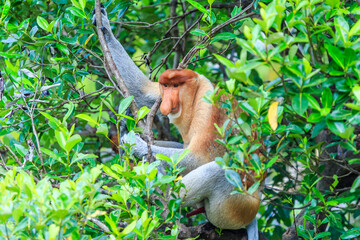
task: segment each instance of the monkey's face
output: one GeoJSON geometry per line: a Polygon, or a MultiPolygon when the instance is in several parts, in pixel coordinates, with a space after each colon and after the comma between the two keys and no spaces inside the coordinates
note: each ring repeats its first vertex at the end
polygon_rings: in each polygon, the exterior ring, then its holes
{"type": "Polygon", "coordinates": [[[182,110],[187,108],[188,102],[192,103],[195,94],[196,78],[198,74],[188,69],[181,70],[175,69],[170,69],[161,74],[159,78],[160,91],[162,99],[162,102],[160,106],[160,110],[162,114],[166,115],[170,115],[173,119],[177,118],[181,116],[182,110]]]}

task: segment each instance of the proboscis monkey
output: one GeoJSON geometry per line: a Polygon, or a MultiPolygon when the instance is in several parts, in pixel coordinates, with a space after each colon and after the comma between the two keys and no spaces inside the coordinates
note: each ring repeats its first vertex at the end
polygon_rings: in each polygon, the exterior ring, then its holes
{"type": "MultiPolygon", "coordinates": [[[[171,142],[160,142],[151,146],[153,154],[163,154],[170,157],[175,153],[181,154],[186,149],[190,149],[190,153],[179,163],[180,167],[185,167],[183,181],[186,190],[180,192],[183,201],[186,206],[199,205],[203,207],[210,222],[217,227],[224,229],[239,229],[247,226],[248,232],[248,239],[254,240],[258,239],[257,223],[255,218],[260,202],[257,191],[253,195],[245,194],[230,194],[235,187],[226,180],[224,170],[213,160],[218,156],[223,156],[226,149],[214,140],[218,138],[214,124],[221,126],[228,119],[224,111],[202,100],[206,92],[214,89],[212,83],[205,77],[189,69],[180,70],[174,69],[165,71],[159,78],[159,82],[151,82],[140,70],[131,59],[112,33],[106,12],[102,9],[102,29],[111,53],[117,67],[137,105],[151,107],[158,97],[162,96],[162,102],[160,108],[161,113],[168,116],[171,122],[176,125],[184,141],[184,145],[171,142]]],[[[147,144],[137,135],[133,153],[140,158],[147,155],[147,144]]]]}

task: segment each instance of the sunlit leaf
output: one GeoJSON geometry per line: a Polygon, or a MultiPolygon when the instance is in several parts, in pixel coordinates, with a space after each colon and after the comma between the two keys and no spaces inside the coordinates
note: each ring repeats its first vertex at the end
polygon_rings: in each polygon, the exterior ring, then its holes
{"type": "Polygon", "coordinates": [[[80,135],[76,134],[72,136],[66,141],[65,148],[65,150],[68,152],[70,152],[74,146],[78,143],[82,141],[82,139],[80,135]]]}
{"type": "Polygon", "coordinates": [[[49,31],[47,30],[49,25],[47,21],[43,17],[39,16],[38,16],[36,20],[37,20],[37,23],[39,27],[46,31],[49,31]]]}
{"type": "Polygon", "coordinates": [[[126,110],[130,105],[134,98],[133,96],[129,96],[129,97],[122,99],[119,105],[118,112],[118,114],[124,114],[126,110]]]}
{"type": "Polygon", "coordinates": [[[275,131],[278,125],[277,120],[278,117],[277,110],[279,102],[276,101],[272,103],[271,104],[268,111],[268,120],[271,127],[274,131],[275,131]]]}
{"type": "Polygon", "coordinates": [[[185,0],[188,2],[201,12],[205,14],[206,16],[209,15],[209,12],[199,3],[195,1],[191,0],[185,0]]]}
{"type": "Polygon", "coordinates": [[[3,7],[1,15],[0,22],[1,23],[2,21],[7,15],[10,9],[11,3],[9,0],[6,0],[6,1],[3,7]]]}

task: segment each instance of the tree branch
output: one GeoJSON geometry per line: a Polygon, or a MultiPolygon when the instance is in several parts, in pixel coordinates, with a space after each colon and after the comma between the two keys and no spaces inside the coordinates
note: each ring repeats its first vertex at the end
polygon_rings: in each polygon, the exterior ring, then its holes
{"type": "Polygon", "coordinates": [[[159,97],[154,104],[148,114],[146,123],[145,134],[147,138],[148,138],[146,142],[147,142],[148,151],[146,159],[150,163],[152,162],[154,158],[152,154],[151,147],[152,142],[153,144],[153,134],[152,127],[154,118],[160,106],[161,102],[161,97],[159,97]]]}
{"type": "Polygon", "coordinates": [[[208,36],[204,36],[201,41],[188,52],[179,65],[179,68],[182,69],[186,68],[188,65],[193,56],[201,49],[196,46],[207,43],[211,38],[213,36],[220,30],[228,25],[245,18],[255,15],[257,13],[250,13],[245,15],[241,15],[253,7],[253,3],[250,3],[244,10],[239,13],[222,24],[219,25],[213,28],[208,34],[208,36]]]}

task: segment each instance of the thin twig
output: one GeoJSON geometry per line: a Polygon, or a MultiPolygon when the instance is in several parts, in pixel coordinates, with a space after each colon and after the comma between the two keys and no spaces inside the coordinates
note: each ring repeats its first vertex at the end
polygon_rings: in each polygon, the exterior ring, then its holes
{"type": "Polygon", "coordinates": [[[147,117],[147,122],[146,126],[145,133],[148,139],[146,142],[147,142],[148,151],[146,160],[150,163],[153,161],[153,157],[151,149],[151,145],[153,142],[153,133],[152,129],[153,121],[157,111],[158,111],[161,101],[161,97],[159,97],[154,104],[151,109],[147,117]]]}
{"type": "Polygon", "coordinates": [[[155,75],[153,76],[156,76],[158,72],[159,72],[162,67],[166,62],[169,57],[172,53],[177,47],[185,37],[197,24],[202,18],[204,14],[201,14],[197,20],[195,21],[193,25],[186,30],[174,45],[167,55],[162,60],[161,64],[154,68],[155,71],[156,67],[158,69],[155,75]]]}
{"type": "Polygon", "coordinates": [[[212,36],[213,36],[220,30],[228,25],[238,21],[244,18],[250,17],[257,14],[253,12],[245,15],[241,15],[250,9],[253,5],[253,3],[251,3],[242,11],[222,24],[219,25],[213,28],[208,34],[208,36],[204,36],[197,46],[195,46],[188,52],[179,65],[179,68],[182,69],[186,68],[189,62],[192,58],[200,49],[199,47],[198,49],[198,45],[203,44],[204,44],[209,41],[212,36]]]}
{"type": "Polygon", "coordinates": [[[90,218],[89,221],[93,222],[94,224],[98,226],[101,230],[107,233],[108,233],[112,232],[110,230],[105,224],[98,220],[94,218],[90,218]]]}

